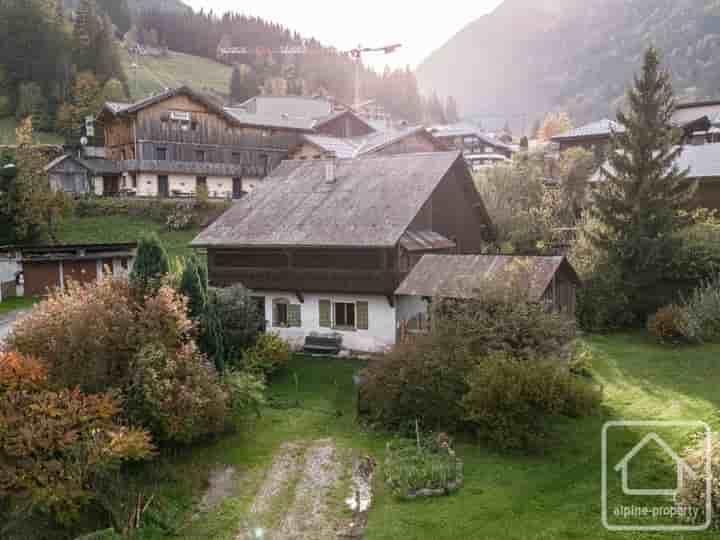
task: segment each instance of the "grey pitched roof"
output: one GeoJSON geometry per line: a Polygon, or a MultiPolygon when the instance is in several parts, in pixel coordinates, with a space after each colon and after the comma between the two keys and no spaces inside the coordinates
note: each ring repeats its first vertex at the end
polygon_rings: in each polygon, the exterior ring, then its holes
{"type": "Polygon", "coordinates": [[[400,244],[406,251],[423,251],[441,249],[451,249],[456,247],[456,243],[450,240],[444,236],[434,231],[427,230],[415,231],[407,230],[400,239],[400,244]]]}
{"type": "Polygon", "coordinates": [[[320,98],[296,96],[256,96],[244,102],[237,108],[242,109],[252,114],[267,115],[277,117],[284,115],[297,117],[316,118],[329,116],[333,111],[333,104],[328,100],[324,98],[320,98]]]}
{"type": "Polygon", "coordinates": [[[621,125],[614,121],[605,118],[601,120],[584,125],[565,132],[552,138],[553,141],[557,141],[580,138],[610,136],[614,130],[614,132],[621,132],[625,130],[621,125]]]}
{"type": "Polygon", "coordinates": [[[416,134],[425,132],[425,128],[421,126],[413,126],[415,127],[400,128],[379,132],[375,132],[364,136],[348,138],[344,138],[322,135],[306,135],[305,138],[310,142],[324,151],[328,153],[333,152],[339,159],[347,159],[372,153],[394,143],[416,134]]]}
{"type": "Polygon", "coordinates": [[[417,214],[450,169],[461,157],[459,152],[437,152],[339,160],[285,161],[249,195],[238,202],[191,243],[196,247],[267,246],[391,247],[396,245],[417,214]],[[326,166],[332,162],[335,167],[335,183],[326,183],[326,166]]]}
{"type": "Polygon", "coordinates": [[[78,158],[70,154],[65,154],[52,161],[44,168],[45,172],[48,172],[64,161],[70,159],[81,165],[93,174],[100,175],[111,175],[120,174],[122,170],[118,162],[101,158],[78,158]]]}
{"type": "Polygon", "coordinates": [[[316,119],[308,117],[299,117],[268,113],[251,113],[239,108],[225,108],[226,112],[230,114],[236,122],[244,125],[261,127],[291,129],[305,131],[312,131],[317,123],[316,119]]]}
{"type": "Polygon", "coordinates": [[[704,117],[709,119],[711,124],[715,126],[720,125],[720,101],[708,101],[702,102],[682,104],[678,105],[673,116],[673,122],[679,125],[684,125],[704,117]]]}
{"type": "MultiPolygon", "coordinates": [[[[692,145],[685,145],[682,152],[676,162],[680,170],[688,169],[690,178],[700,179],[707,178],[720,178],[720,143],[712,143],[714,144],[692,145]]],[[[604,181],[604,175],[601,168],[591,177],[590,182],[597,182],[604,181]]],[[[603,167],[609,168],[607,161],[603,167]]]]}
{"type": "Polygon", "coordinates": [[[429,129],[430,133],[439,138],[454,138],[475,136],[487,145],[503,148],[509,150],[514,150],[511,146],[499,140],[484,133],[477,127],[473,125],[464,123],[458,123],[456,124],[431,126],[429,129]]]}
{"type": "Polygon", "coordinates": [[[484,291],[491,287],[497,290],[506,287],[520,288],[532,302],[540,299],[550,284],[553,277],[562,266],[568,269],[569,274],[575,282],[579,283],[576,273],[564,257],[537,257],[490,255],[424,255],[396,291],[395,294],[400,295],[465,299],[481,297],[484,291]]]}

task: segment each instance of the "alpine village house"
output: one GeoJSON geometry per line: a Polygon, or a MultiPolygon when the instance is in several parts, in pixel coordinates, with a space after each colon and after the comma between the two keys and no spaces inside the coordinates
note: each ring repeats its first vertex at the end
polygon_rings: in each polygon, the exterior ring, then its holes
{"type": "Polygon", "coordinates": [[[396,302],[395,290],[424,254],[450,254],[479,253],[484,240],[491,234],[491,222],[460,152],[425,153],[371,156],[336,160],[284,161],[254,192],[242,199],[191,242],[193,247],[206,249],[211,286],[226,286],[240,282],[253,291],[266,316],[268,327],[295,346],[301,346],[308,335],[333,333],[342,338],[342,348],[358,351],[379,351],[396,343],[399,313],[404,308],[396,302]]]}
{"type": "Polygon", "coordinates": [[[78,156],[67,154],[51,162],[46,168],[51,186],[75,194],[93,193],[100,196],[193,197],[203,185],[211,198],[237,199],[252,189],[286,158],[313,159],[332,154],[334,149],[351,148],[362,154],[381,152],[390,153],[444,149],[430,134],[419,128],[378,132],[350,109],[329,99],[293,96],[284,97],[258,96],[236,107],[226,107],[211,97],[183,87],[151,96],[132,104],[106,103],[96,119],[94,129],[99,148],[87,148],[78,156]]]}

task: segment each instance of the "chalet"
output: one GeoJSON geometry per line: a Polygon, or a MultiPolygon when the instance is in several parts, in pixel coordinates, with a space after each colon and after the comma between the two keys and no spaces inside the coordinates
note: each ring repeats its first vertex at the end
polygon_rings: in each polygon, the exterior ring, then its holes
{"type": "Polygon", "coordinates": [[[433,137],[424,127],[416,126],[376,132],[363,136],[346,138],[334,137],[323,135],[304,135],[302,143],[292,155],[292,159],[322,159],[329,158],[334,156],[341,159],[346,159],[370,155],[386,155],[440,151],[447,151],[443,144],[433,137]]]}
{"type": "Polygon", "coordinates": [[[491,234],[491,223],[460,152],[435,152],[332,160],[285,161],[253,193],[238,202],[191,243],[193,247],[207,250],[209,278],[214,287],[241,283],[252,290],[265,312],[269,329],[298,346],[312,333],[340,335],[346,349],[375,352],[396,343],[397,321],[395,290],[424,253],[478,253],[491,234]]]}
{"type": "Polygon", "coordinates": [[[514,152],[513,147],[481,132],[477,127],[463,123],[459,124],[434,126],[429,129],[432,135],[448,148],[462,151],[469,165],[475,168],[495,162],[509,161],[514,152]]]}
{"type": "Polygon", "coordinates": [[[237,107],[225,107],[212,98],[183,87],[149,97],[132,104],[110,102],[105,104],[96,121],[98,138],[104,141],[103,158],[66,156],[51,163],[46,170],[54,188],[80,194],[92,192],[98,195],[116,195],[154,197],[192,197],[202,185],[212,198],[239,198],[251,190],[280,163],[306,143],[302,136],[311,134],[332,137],[367,137],[376,131],[347,108],[322,98],[258,96],[237,107]]]}
{"type": "Polygon", "coordinates": [[[12,261],[18,271],[23,276],[24,296],[42,296],[56,288],[64,288],[69,281],[88,283],[108,274],[118,276],[128,275],[132,267],[136,251],[136,243],[126,243],[122,244],[97,244],[5,247],[0,249],[0,256],[7,261],[12,261]]]}
{"type": "MultiPolygon", "coordinates": [[[[720,144],[705,144],[701,145],[685,145],[682,152],[676,162],[680,170],[688,169],[690,178],[697,181],[697,190],[692,203],[692,208],[703,208],[720,210],[720,144]]],[[[590,186],[596,186],[605,180],[605,176],[601,167],[589,180],[590,186]]]]}
{"type": "Polygon", "coordinates": [[[506,294],[518,295],[531,302],[541,302],[554,311],[574,316],[576,304],[576,292],[580,282],[576,272],[564,256],[542,257],[487,255],[449,255],[427,254],[422,257],[395,292],[397,299],[398,318],[402,328],[418,329],[422,327],[422,321],[427,318],[429,304],[434,298],[464,300],[480,298],[490,294],[506,294]]]}
{"type": "MultiPolygon", "coordinates": [[[[702,144],[706,142],[720,142],[720,102],[698,102],[678,105],[672,119],[672,124],[684,131],[684,144],[702,144]]],[[[561,152],[571,148],[581,147],[599,153],[604,153],[609,145],[612,133],[620,133],[625,129],[618,123],[608,119],[603,119],[573,129],[552,138],[552,142],[559,144],[561,152]]]]}
{"type": "Polygon", "coordinates": [[[559,144],[560,151],[563,152],[571,148],[582,148],[596,152],[600,152],[604,153],[609,145],[613,132],[621,132],[624,128],[616,122],[605,118],[570,130],[552,138],[552,142],[559,144]]]}

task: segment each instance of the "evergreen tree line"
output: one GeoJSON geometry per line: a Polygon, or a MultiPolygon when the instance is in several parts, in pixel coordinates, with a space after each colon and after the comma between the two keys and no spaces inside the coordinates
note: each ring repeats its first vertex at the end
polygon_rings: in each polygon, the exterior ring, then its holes
{"type": "MultiPolygon", "coordinates": [[[[0,75],[0,116],[14,115],[19,119],[32,115],[34,128],[45,131],[58,131],[64,115],[66,122],[71,110],[79,112],[88,96],[77,96],[78,80],[94,78],[91,86],[104,89],[108,84],[111,94],[124,96],[126,92],[126,81],[115,40],[115,32],[118,28],[110,17],[108,10],[122,24],[129,25],[129,18],[125,21],[121,14],[123,5],[127,8],[126,0],[80,0],[72,18],[65,13],[62,0],[0,0],[0,75]]],[[[72,120],[79,122],[83,119],[76,115],[72,120]]]]}

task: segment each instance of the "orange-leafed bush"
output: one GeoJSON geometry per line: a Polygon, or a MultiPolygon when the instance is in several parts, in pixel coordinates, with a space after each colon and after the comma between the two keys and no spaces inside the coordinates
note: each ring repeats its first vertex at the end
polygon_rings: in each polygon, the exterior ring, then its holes
{"type": "Polygon", "coordinates": [[[121,387],[128,381],[130,362],[144,345],[151,342],[159,342],[169,348],[178,348],[190,339],[193,326],[187,315],[185,301],[171,289],[162,287],[156,295],[148,297],[144,303],[139,302],[127,280],[111,278],[84,285],[71,284],[66,290],[53,293],[47,300],[37,305],[8,338],[8,348],[40,360],[47,367],[50,379],[56,385],[71,388],[77,386],[88,392],[100,392],[121,387]]]}
{"type": "Polygon", "coordinates": [[[648,332],[661,342],[666,342],[679,341],[683,339],[682,329],[684,326],[685,315],[681,307],[675,305],[671,305],[661,308],[648,320],[648,332]]]}
{"type": "Polygon", "coordinates": [[[127,390],[127,405],[129,416],[133,421],[145,426],[162,442],[187,443],[223,430],[228,420],[229,406],[229,397],[216,370],[204,355],[199,352],[193,342],[189,343],[177,350],[168,349],[157,343],[148,345],[133,360],[131,380],[127,390]]]}
{"type": "Polygon", "coordinates": [[[69,523],[78,518],[84,505],[95,499],[94,484],[99,477],[127,461],[148,459],[155,453],[149,434],[142,430],[124,428],[116,419],[120,412],[120,403],[112,393],[89,395],[78,389],[53,390],[44,375],[43,368],[31,360],[15,354],[4,354],[0,359],[1,382],[0,421],[0,497],[8,503],[11,514],[21,508],[26,512],[29,503],[30,509],[50,513],[62,523],[69,523]],[[25,374],[31,376],[29,385],[20,381],[25,374]]]}
{"type": "Polygon", "coordinates": [[[0,352],[0,396],[4,395],[6,392],[20,390],[34,391],[46,387],[48,379],[47,370],[41,363],[34,359],[25,357],[13,352],[0,352]]]}

